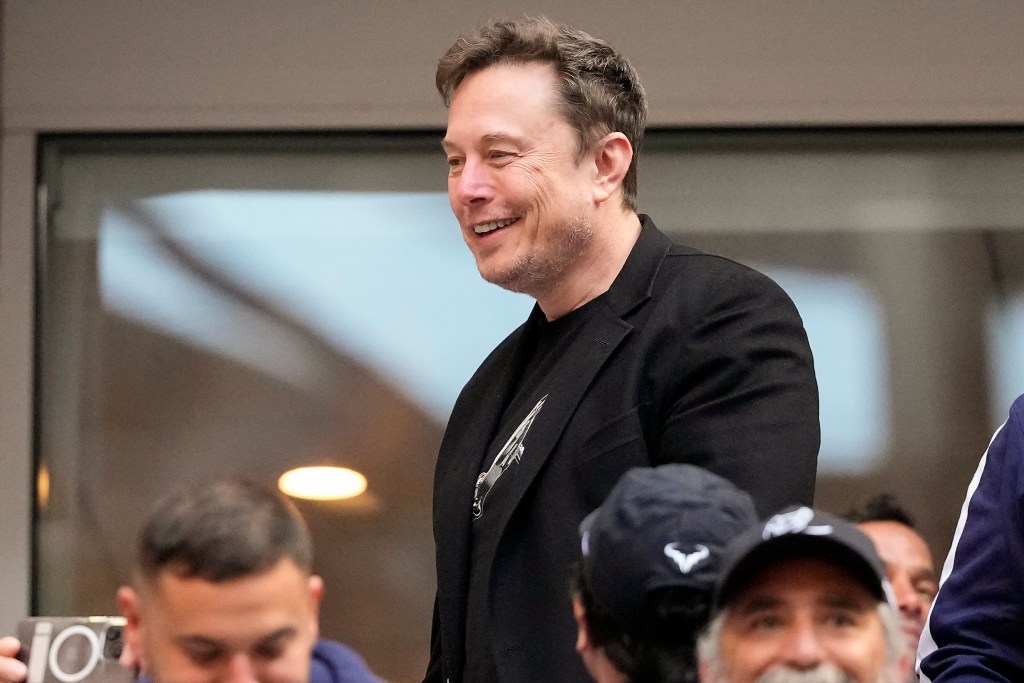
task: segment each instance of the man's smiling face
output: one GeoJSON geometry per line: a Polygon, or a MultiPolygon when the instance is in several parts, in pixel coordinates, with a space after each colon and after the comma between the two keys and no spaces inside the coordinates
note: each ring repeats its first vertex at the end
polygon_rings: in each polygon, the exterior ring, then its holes
{"type": "Polygon", "coordinates": [[[322,592],[322,582],[287,559],[282,559],[274,567],[256,575],[216,582],[178,576],[171,570],[162,571],[154,580],[144,580],[138,591],[123,588],[118,597],[128,622],[126,637],[129,645],[140,658],[143,670],[156,683],[306,683],[309,677],[311,653],[318,635],[318,607],[322,592]]]}
{"type": "Polygon", "coordinates": [[[720,658],[715,682],[754,683],[765,680],[846,681],[853,683],[889,683],[903,679],[905,659],[897,665],[890,662],[886,632],[878,610],[878,601],[854,575],[833,562],[800,557],[779,560],[755,574],[730,602],[722,622],[720,658]]]}
{"type": "Polygon", "coordinates": [[[557,109],[556,74],[550,64],[494,65],[469,74],[456,89],[450,106],[448,128],[443,144],[449,165],[448,189],[451,207],[461,226],[463,235],[475,258],[482,278],[507,289],[535,296],[551,290],[566,278],[570,267],[587,248],[592,232],[589,217],[592,206],[592,165],[579,156],[576,134],[557,109]]]}

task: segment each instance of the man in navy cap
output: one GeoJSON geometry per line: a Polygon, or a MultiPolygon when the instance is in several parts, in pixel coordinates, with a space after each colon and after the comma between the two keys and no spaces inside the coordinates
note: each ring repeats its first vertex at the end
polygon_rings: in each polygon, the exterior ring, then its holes
{"type": "Polygon", "coordinates": [[[695,651],[696,637],[708,619],[714,582],[725,544],[758,520],[750,496],[723,478],[693,465],[669,464],[654,468],[636,468],[628,471],[613,488],[605,502],[580,523],[581,559],[573,579],[573,608],[578,627],[577,649],[589,673],[600,683],[689,683],[698,681],[695,651]]]}
{"type": "Polygon", "coordinates": [[[898,612],[884,567],[870,539],[854,525],[838,517],[803,507],[783,511],[735,539],[727,549],[715,590],[715,615],[699,643],[702,682],[716,683],[901,683],[910,667],[898,612]]]}

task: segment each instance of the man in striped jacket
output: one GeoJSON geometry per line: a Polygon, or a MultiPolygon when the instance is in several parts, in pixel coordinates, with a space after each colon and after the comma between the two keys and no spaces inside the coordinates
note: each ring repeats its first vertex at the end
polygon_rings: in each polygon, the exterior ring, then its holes
{"type": "Polygon", "coordinates": [[[939,590],[920,642],[918,663],[921,681],[928,683],[959,681],[1024,682],[1024,515],[1024,395],[1012,404],[1007,421],[996,432],[970,484],[952,545],[943,568],[939,590]]]}

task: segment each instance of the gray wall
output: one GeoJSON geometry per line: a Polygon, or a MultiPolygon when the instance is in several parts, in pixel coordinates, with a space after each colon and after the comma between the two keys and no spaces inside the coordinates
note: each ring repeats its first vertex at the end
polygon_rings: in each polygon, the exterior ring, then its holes
{"type": "MultiPolygon", "coordinates": [[[[0,4],[0,424],[0,587],[0,633],[8,633],[27,611],[31,468],[32,276],[36,135],[48,131],[101,131],[441,127],[445,116],[431,85],[434,61],[458,33],[497,15],[538,12],[537,5],[462,0],[253,2],[97,0],[86,2],[7,0],[0,4]]],[[[654,125],[827,125],[1024,123],[1024,15],[1017,0],[903,1],[813,0],[583,3],[552,0],[542,5],[546,14],[605,38],[632,58],[648,88],[654,125]]]]}

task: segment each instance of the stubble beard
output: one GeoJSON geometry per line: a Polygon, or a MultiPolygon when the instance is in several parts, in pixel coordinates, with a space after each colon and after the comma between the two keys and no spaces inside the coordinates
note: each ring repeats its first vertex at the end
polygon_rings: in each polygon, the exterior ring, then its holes
{"type": "Polygon", "coordinates": [[[593,228],[585,216],[581,214],[563,221],[557,230],[557,236],[542,250],[535,250],[522,255],[509,267],[499,272],[487,274],[481,273],[487,281],[509,291],[526,294],[534,298],[539,298],[559,284],[561,276],[577,261],[584,252],[593,235],[593,228]]]}

